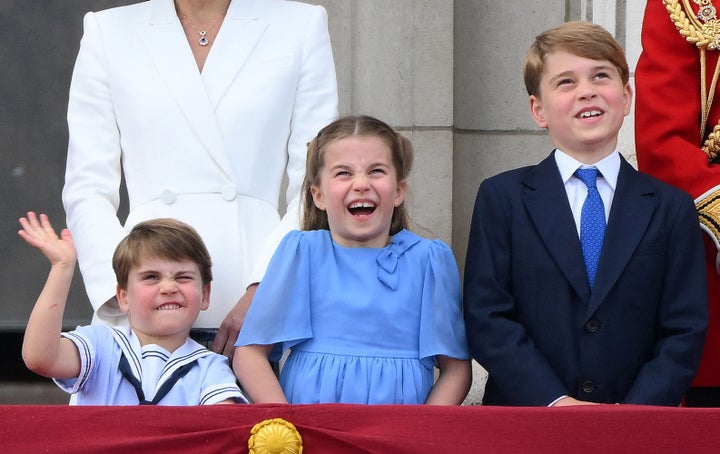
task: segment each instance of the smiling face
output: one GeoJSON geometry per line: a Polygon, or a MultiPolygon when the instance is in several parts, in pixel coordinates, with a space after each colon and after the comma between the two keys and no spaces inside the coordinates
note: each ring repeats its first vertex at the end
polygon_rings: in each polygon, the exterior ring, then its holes
{"type": "Polygon", "coordinates": [[[561,50],[546,54],[544,71],[540,81],[539,96],[530,95],[530,111],[537,125],[547,129],[553,145],[583,163],[592,164],[611,154],[616,149],[618,133],[625,117],[630,111],[632,96],[632,90],[629,84],[623,82],[618,69],[610,62],[589,59],[561,50]]]}
{"type": "Polygon", "coordinates": [[[338,244],[345,247],[368,247],[379,248],[384,247],[389,243],[391,222],[394,209],[404,201],[406,186],[404,181],[398,182],[389,147],[386,142],[375,136],[349,136],[330,143],[324,153],[324,161],[320,174],[320,184],[310,187],[315,206],[327,213],[329,228],[333,240],[338,244]]]}
{"type": "Polygon", "coordinates": [[[117,287],[117,297],[121,310],[126,313],[133,330],[140,340],[141,345],[157,344],[171,352],[184,344],[190,329],[201,310],[207,310],[209,303],[210,283],[203,284],[199,267],[195,262],[189,260],[177,261],[155,257],[142,260],[129,270],[126,288],[117,287]]]}

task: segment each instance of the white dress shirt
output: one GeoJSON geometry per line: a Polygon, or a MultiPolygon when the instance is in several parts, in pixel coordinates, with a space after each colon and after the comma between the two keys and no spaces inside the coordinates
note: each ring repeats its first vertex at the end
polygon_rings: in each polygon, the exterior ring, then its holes
{"type": "Polygon", "coordinates": [[[591,165],[584,164],[576,160],[561,150],[555,149],[555,159],[563,181],[575,222],[578,234],[580,236],[580,223],[582,207],[587,195],[587,186],[573,174],[579,168],[596,168],[600,173],[597,182],[597,189],[603,201],[606,223],[608,219],[616,187],[621,162],[618,149],[600,161],[591,165]]]}

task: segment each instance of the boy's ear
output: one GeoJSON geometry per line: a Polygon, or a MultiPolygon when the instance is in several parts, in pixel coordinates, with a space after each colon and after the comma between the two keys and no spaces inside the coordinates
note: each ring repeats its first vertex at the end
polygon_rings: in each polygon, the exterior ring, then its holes
{"type": "Polygon", "coordinates": [[[116,290],[116,298],[118,302],[119,307],[123,313],[127,314],[129,307],[127,300],[127,290],[122,288],[118,283],[116,290]]]}
{"type": "Polygon", "coordinates": [[[534,95],[530,95],[529,102],[530,112],[536,124],[541,128],[547,128],[547,122],[542,102],[539,97],[534,95]]]}
{"type": "Polygon", "coordinates": [[[320,188],[316,186],[311,186],[310,191],[311,189],[311,194],[313,198],[313,201],[316,207],[320,210],[325,211],[325,206],[323,197],[320,188]]]}
{"type": "Polygon", "coordinates": [[[207,310],[209,306],[209,302],[211,287],[211,283],[207,282],[209,283],[207,283],[203,285],[202,294],[202,300],[200,306],[200,310],[207,310]]]}
{"type": "Polygon", "coordinates": [[[624,115],[626,116],[630,113],[632,105],[633,90],[631,84],[627,83],[624,88],[624,115]]]}

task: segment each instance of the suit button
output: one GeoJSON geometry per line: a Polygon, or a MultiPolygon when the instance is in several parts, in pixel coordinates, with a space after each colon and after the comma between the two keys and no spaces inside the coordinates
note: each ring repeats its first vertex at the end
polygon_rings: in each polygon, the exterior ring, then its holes
{"type": "Polygon", "coordinates": [[[583,392],[587,393],[591,393],[595,390],[595,386],[594,382],[590,381],[584,381],[582,384],[582,388],[583,392]]]}
{"type": "Polygon", "coordinates": [[[176,198],[174,193],[170,190],[166,189],[161,192],[160,197],[163,203],[167,204],[169,205],[174,203],[176,198]]]}
{"type": "Polygon", "coordinates": [[[227,201],[231,201],[235,199],[237,195],[237,191],[236,187],[232,185],[227,185],[229,186],[224,186],[221,190],[221,196],[223,199],[227,201]]]}
{"type": "Polygon", "coordinates": [[[599,322],[593,319],[594,320],[589,320],[585,325],[586,330],[591,333],[594,333],[599,330],[600,326],[599,322]]]}

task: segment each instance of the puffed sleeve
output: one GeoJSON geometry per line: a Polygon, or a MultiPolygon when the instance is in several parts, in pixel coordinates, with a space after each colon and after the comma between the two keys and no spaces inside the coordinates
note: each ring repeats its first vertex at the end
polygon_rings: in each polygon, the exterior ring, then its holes
{"type": "Polygon", "coordinates": [[[281,242],[270,263],[264,279],[260,283],[235,345],[242,346],[254,344],[265,345],[277,344],[269,358],[272,361],[278,361],[284,350],[312,337],[312,330],[310,318],[310,268],[309,251],[302,232],[292,230],[281,242]]]}
{"type": "Polygon", "coordinates": [[[429,248],[429,258],[426,268],[422,296],[419,351],[421,360],[431,360],[437,355],[443,355],[462,360],[469,359],[465,328],[461,311],[462,303],[460,278],[455,258],[450,248],[439,240],[433,240],[429,248]]]}

